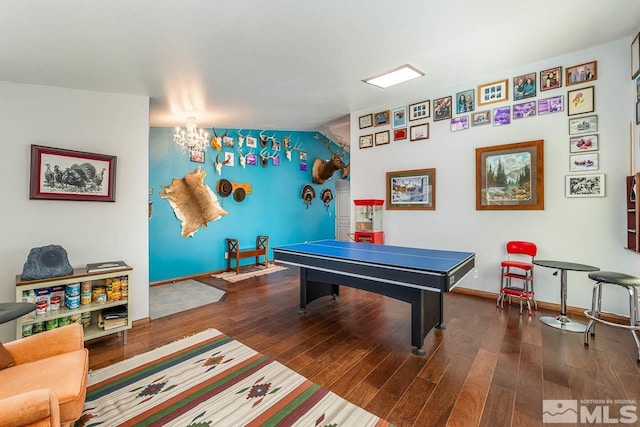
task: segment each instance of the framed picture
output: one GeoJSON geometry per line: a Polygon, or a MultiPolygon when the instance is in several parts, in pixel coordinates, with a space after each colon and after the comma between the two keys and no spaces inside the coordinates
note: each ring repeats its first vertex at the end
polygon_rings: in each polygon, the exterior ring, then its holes
{"type": "Polygon", "coordinates": [[[406,127],[407,119],[406,117],[407,113],[407,107],[402,107],[400,108],[394,109],[392,112],[392,128],[394,129],[404,127],[406,127]]]}
{"type": "Polygon", "coordinates": [[[379,132],[375,133],[375,145],[380,145],[389,144],[390,142],[390,132],[388,129],[387,131],[379,132]]]}
{"type": "Polygon", "coordinates": [[[599,167],[598,162],[598,153],[588,153],[586,154],[582,154],[570,155],[570,171],[573,172],[583,171],[598,170],[599,167]]]}
{"type": "Polygon", "coordinates": [[[205,162],[205,152],[203,151],[191,149],[190,152],[190,161],[194,162],[203,163],[205,162]]]}
{"type": "Polygon", "coordinates": [[[570,153],[574,153],[594,151],[598,151],[598,137],[597,133],[592,135],[584,135],[572,137],[570,139],[570,153]]]}
{"type": "Polygon", "coordinates": [[[513,81],[514,89],[514,100],[516,101],[536,96],[536,72],[514,77],[513,81]]]}
{"type": "Polygon", "coordinates": [[[631,60],[631,79],[635,79],[640,73],[640,33],[638,33],[631,44],[631,56],[630,54],[631,60]]]}
{"type": "Polygon", "coordinates": [[[430,169],[410,170],[391,172],[386,172],[386,183],[387,187],[386,208],[390,210],[396,209],[399,210],[435,210],[436,182],[435,168],[430,169]]]}
{"type": "Polygon", "coordinates": [[[234,147],[234,138],[232,137],[225,136],[223,137],[222,138],[222,146],[225,147],[234,147]]]}
{"type": "Polygon", "coordinates": [[[511,109],[510,105],[505,107],[498,107],[493,110],[493,126],[500,126],[507,125],[511,123],[511,109]]]}
{"type": "Polygon", "coordinates": [[[476,149],[476,210],[544,210],[543,143],[542,139],[524,142],[479,148],[476,149]]]}
{"type": "Polygon", "coordinates": [[[549,90],[560,88],[562,85],[562,67],[555,67],[550,69],[544,70],[540,72],[540,92],[544,91],[549,90]]]}
{"type": "Polygon", "coordinates": [[[598,132],[598,128],[597,115],[593,115],[591,116],[585,116],[573,119],[569,119],[569,135],[598,132]]]}
{"type": "Polygon", "coordinates": [[[394,131],[394,141],[405,140],[407,139],[407,128],[405,127],[406,128],[396,129],[394,131]]]}
{"type": "Polygon", "coordinates": [[[605,197],[605,174],[591,174],[589,175],[569,175],[565,176],[565,197],[575,198],[586,197],[605,197]]]}
{"type": "Polygon", "coordinates": [[[471,114],[471,126],[477,126],[486,125],[491,123],[491,113],[490,109],[485,111],[477,112],[471,114]]]}
{"type": "Polygon", "coordinates": [[[365,148],[369,148],[373,146],[373,137],[372,133],[367,135],[361,135],[359,138],[359,148],[361,149],[365,148]]]}
{"type": "Polygon", "coordinates": [[[452,118],[452,99],[451,95],[446,97],[438,98],[433,100],[434,108],[434,121],[446,120],[452,118]]]}
{"type": "Polygon", "coordinates": [[[567,111],[569,116],[593,112],[595,108],[594,105],[594,86],[587,87],[568,91],[567,97],[568,103],[568,107],[567,111]]]}
{"type": "Polygon", "coordinates": [[[246,147],[251,148],[257,148],[257,138],[253,137],[248,135],[247,137],[246,135],[246,147]]]}
{"type": "Polygon", "coordinates": [[[564,96],[560,95],[554,97],[546,98],[538,100],[538,115],[542,115],[564,111],[564,96]]]}
{"type": "Polygon", "coordinates": [[[451,119],[450,128],[451,132],[454,132],[467,129],[469,128],[469,116],[459,116],[461,117],[456,117],[451,119]]]}
{"type": "Polygon", "coordinates": [[[390,113],[389,109],[384,111],[378,112],[374,114],[373,119],[374,117],[374,126],[381,126],[388,125],[390,122],[390,113]]]}
{"type": "Polygon", "coordinates": [[[31,145],[30,186],[30,199],[68,200],[77,201],[94,201],[115,202],[116,170],[117,157],[113,156],[35,145],[31,145]]]}
{"type": "Polygon", "coordinates": [[[429,123],[424,123],[424,124],[412,126],[410,128],[410,141],[413,141],[427,139],[429,138],[429,123]]]}
{"type": "Polygon", "coordinates": [[[359,119],[359,128],[361,129],[371,127],[373,124],[372,118],[372,114],[365,114],[367,115],[360,116],[359,119]]]}
{"type": "Polygon", "coordinates": [[[474,92],[473,88],[469,90],[456,93],[456,113],[461,114],[474,111],[475,105],[474,92]]]}
{"type": "Polygon", "coordinates": [[[597,79],[597,61],[593,61],[591,62],[585,63],[565,68],[565,80],[567,86],[588,82],[597,79]]]}
{"type": "Polygon", "coordinates": [[[530,101],[522,103],[513,105],[513,119],[518,119],[532,117],[536,115],[536,101],[530,101]]]}
{"type": "Polygon", "coordinates": [[[477,92],[478,96],[477,101],[478,106],[484,105],[492,103],[505,101],[508,100],[508,79],[496,81],[494,82],[488,83],[478,86],[477,92]]]}
{"type": "Polygon", "coordinates": [[[409,121],[413,121],[428,118],[430,117],[430,100],[425,100],[427,101],[423,101],[413,104],[409,105],[409,121]]]}

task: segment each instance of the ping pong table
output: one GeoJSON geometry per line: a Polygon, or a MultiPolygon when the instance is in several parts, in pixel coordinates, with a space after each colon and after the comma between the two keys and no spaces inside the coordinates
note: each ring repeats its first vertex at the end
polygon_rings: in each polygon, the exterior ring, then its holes
{"type": "Polygon", "coordinates": [[[329,240],[322,240],[311,242],[273,247],[274,259],[281,263],[300,267],[300,314],[307,313],[307,304],[324,296],[339,297],[339,285],[369,291],[403,301],[411,304],[411,344],[416,348],[412,351],[418,355],[426,355],[423,346],[424,338],[433,327],[444,329],[443,318],[443,293],[455,287],[464,276],[475,267],[475,253],[427,249],[329,240]]]}

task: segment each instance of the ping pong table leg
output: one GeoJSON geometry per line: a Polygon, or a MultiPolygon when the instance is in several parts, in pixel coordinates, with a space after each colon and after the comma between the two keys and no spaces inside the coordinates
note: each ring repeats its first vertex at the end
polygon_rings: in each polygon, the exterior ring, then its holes
{"type": "Polygon", "coordinates": [[[446,328],[443,317],[444,309],[443,298],[444,300],[444,293],[440,292],[442,293],[439,293],[439,323],[434,327],[437,329],[441,330],[445,330],[446,328]]]}
{"type": "Polygon", "coordinates": [[[337,300],[339,293],[339,285],[328,283],[324,281],[313,280],[316,279],[323,280],[329,280],[319,273],[309,269],[300,267],[300,314],[307,314],[306,305],[314,300],[324,296],[332,296],[333,300],[337,300]]]}
{"type": "Polygon", "coordinates": [[[441,329],[443,327],[442,310],[442,293],[421,290],[416,296],[416,293],[411,303],[411,334],[412,344],[415,348],[412,352],[417,355],[424,356],[426,353],[423,347],[424,339],[430,330],[434,327],[441,329]]]}

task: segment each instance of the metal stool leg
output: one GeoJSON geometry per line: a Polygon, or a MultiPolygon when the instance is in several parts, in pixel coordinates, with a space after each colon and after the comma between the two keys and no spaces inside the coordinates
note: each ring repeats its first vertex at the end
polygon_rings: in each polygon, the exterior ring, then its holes
{"type": "MultiPolygon", "coordinates": [[[[633,286],[628,288],[630,300],[630,327],[634,328],[638,327],[638,292],[636,287],[633,286]]],[[[638,351],[638,357],[637,362],[640,363],[640,339],[636,329],[631,329],[631,332],[635,341],[638,351]]]]}
{"type": "MultiPolygon", "coordinates": [[[[601,298],[600,300],[601,286],[601,282],[597,282],[593,288],[592,299],[591,316],[598,317],[599,313],[601,298]]],[[[589,333],[593,336],[595,335],[595,323],[594,318],[590,317],[590,319],[586,327],[584,334],[584,345],[587,346],[589,345],[589,333]]]]}

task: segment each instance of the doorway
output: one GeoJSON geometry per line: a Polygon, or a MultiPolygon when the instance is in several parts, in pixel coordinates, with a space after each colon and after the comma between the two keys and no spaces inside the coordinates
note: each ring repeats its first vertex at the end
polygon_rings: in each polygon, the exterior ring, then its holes
{"type": "Polygon", "coordinates": [[[336,218],[335,222],[336,226],[336,239],[340,241],[348,241],[352,240],[350,237],[350,215],[352,207],[351,205],[350,190],[350,181],[346,180],[338,179],[335,184],[336,194],[336,210],[335,212],[336,218]]]}

